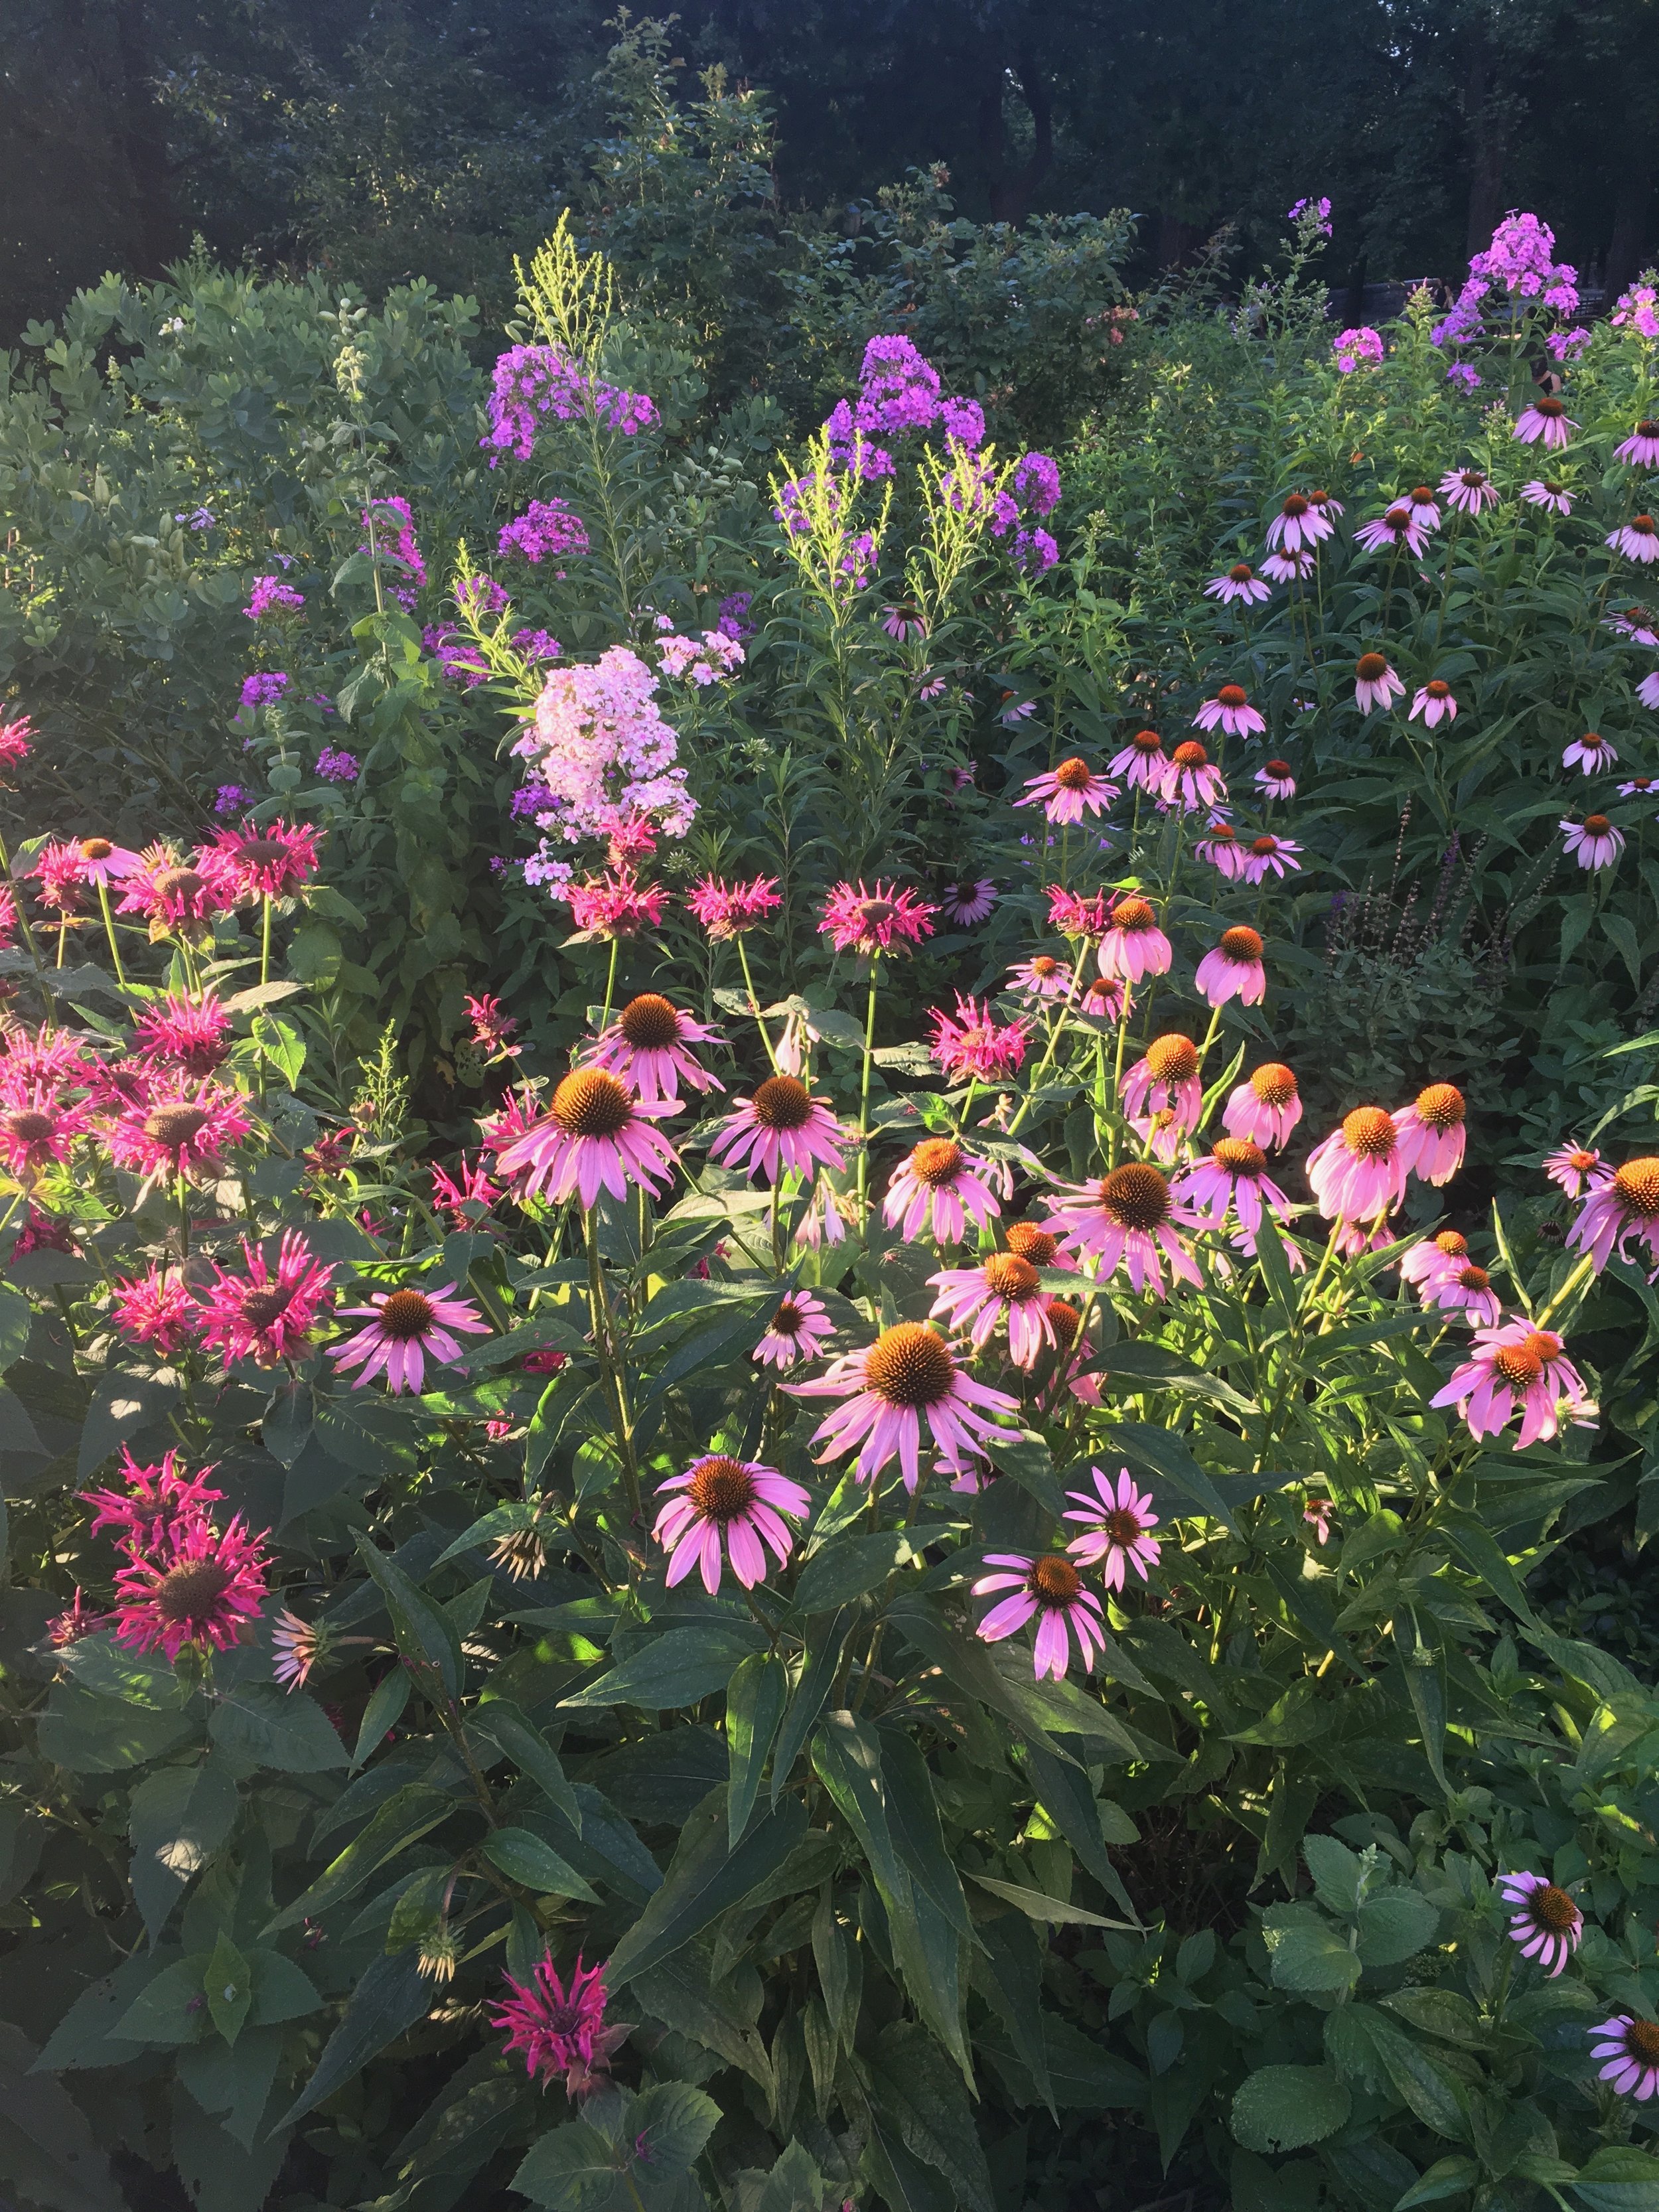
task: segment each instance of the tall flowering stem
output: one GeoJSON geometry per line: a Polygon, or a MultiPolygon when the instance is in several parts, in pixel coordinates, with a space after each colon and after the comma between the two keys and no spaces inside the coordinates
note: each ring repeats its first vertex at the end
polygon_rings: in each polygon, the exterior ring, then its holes
{"type": "Polygon", "coordinates": [[[590,1314],[595,1346],[604,1369],[613,1403],[617,1444],[629,1502],[630,1522],[638,1521],[641,1510],[641,1496],[636,1455],[633,1441],[633,1421],[626,1382],[616,1343],[612,1316],[605,1288],[598,1243],[595,1207],[584,1210],[583,1221],[588,1261],[590,1314]]]}
{"type": "Polygon", "coordinates": [[[862,1224],[866,1194],[868,1164],[869,1098],[878,987],[878,955],[871,955],[860,1084],[860,1109],[859,1128],[859,1153],[856,1174],[856,1189],[860,1221],[862,1224]]]}

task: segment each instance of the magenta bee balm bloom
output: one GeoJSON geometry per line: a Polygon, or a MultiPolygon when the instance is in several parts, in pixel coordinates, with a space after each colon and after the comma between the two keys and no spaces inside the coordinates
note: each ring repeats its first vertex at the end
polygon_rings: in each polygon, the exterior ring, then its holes
{"type": "Polygon", "coordinates": [[[342,1370],[361,1366],[353,1388],[363,1388],[376,1373],[384,1372],[391,1393],[423,1391],[427,1358],[444,1365],[459,1360],[463,1349],[453,1331],[474,1334],[490,1333],[471,1300],[452,1296],[456,1285],[447,1283],[431,1294],[410,1287],[371,1296],[368,1305],[342,1309],[342,1317],[364,1317],[368,1324],[330,1353],[342,1370]]]}
{"type": "Polygon", "coordinates": [[[216,997],[210,993],[197,1002],[173,993],[143,1010],[134,1024],[134,1042],[140,1056],[160,1066],[171,1066],[199,1079],[210,1076],[227,1055],[230,1046],[233,1024],[216,997]]]}
{"type": "Polygon", "coordinates": [[[860,881],[856,886],[845,881],[834,887],[825,902],[818,932],[830,937],[836,951],[852,951],[864,958],[906,949],[932,934],[936,908],[918,899],[913,892],[878,882],[872,893],[860,881]]]}
{"type": "Polygon", "coordinates": [[[1082,1510],[1067,1510],[1065,1519],[1083,1524],[1085,1532],[1068,1543],[1068,1554],[1085,1567],[1104,1564],[1103,1579],[1107,1589],[1119,1592],[1125,1587],[1126,1570],[1131,1566],[1144,1582],[1150,1568],[1158,1564],[1161,1542],[1148,1533],[1158,1524],[1158,1516],[1151,1510],[1152,1496],[1140,1492],[1125,1467],[1115,1481],[1096,1466],[1090,1468],[1095,1492],[1073,1492],[1066,1493],[1082,1510]]]}
{"type": "Polygon", "coordinates": [[[958,994],[954,1019],[937,1007],[930,1011],[934,1030],[930,1052],[941,1070],[952,1079],[995,1084],[1024,1064],[1028,1032],[1024,1019],[1001,1026],[992,1018],[989,1008],[958,994]]]}
{"type": "Polygon", "coordinates": [[[264,1536],[249,1536],[239,1516],[222,1532],[203,1519],[176,1522],[158,1534],[152,1549],[131,1559],[115,1576],[115,1636],[118,1642],[141,1651],[161,1650],[174,1661],[187,1643],[208,1650],[224,1650],[240,1640],[245,1626],[258,1617],[267,1594],[264,1536]]]}
{"type": "Polygon", "coordinates": [[[884,1331],[875,1344],[836,1360],[823,1376],[808,1382],[781,1386],[793,1395],[837,1397],[844,1402],[817,1429],[811,1442],[824,1446],[820,1459],[834,1459],[859,1445],[854,1472],[859,1480],[872,1480],[896,1454],[906,1490],[915,1492],[918,1480],[921,1419],[925,1417],[942,1472],[964,1473],[963,1460],[984,1458],[984,1441],[999,1434],[998,1416],[1016,1417],[1018,1402],[1006,1394],[976,1382],[961,1369],[942,1335],[921,1323],[901,1322],[884,1331]]]}
{"type": "Polygon", "coordinates": [[[670,1553],[665,1580],[672,1589],[698,1568],[707,1593],[717,1595],[720,1583],[722,1544],[734,1578],[746,1589],[765,1578],[767,1547],[781,1565],[789,1559],[793,1540],[781,1516],[801,1519],[811,1508],[809,1492],[770,1468],[717,1454],[699,1458],[689,1470],[659,1485],[658,1496],[678,1492],[661,1508],[653,1535],[670,1553]]]}
{"type": "Polygon", "coordinates": [[[107,1131],[107,1143],[115,1163],[146,1177],[165,1175],[201,1181],[214,1179],[223,1168],[225,1155],[253,1126],[239,1094],[208,1082],[192,1091],[180,1077],[175,1077],[120,1113],[107,1131]]]}
{"type": "Polygon", "coordinates": [[[526,1984],[507,1978],[510,1995],[490,2015],[494,2026],[511,2031],[503,2049],[522,2053],[528,2075],[546,2083],[562,2075],[567,2094],[574,2099],[594,2090],[609,2069],[610,2056],[631,2030],[628,2025],[603,2026],[608,1996],[602,1966],[585,1970],[580,1955],[566,1987],[548,1956],[535,1967],[526,1984]]]}
{"type": "Polygon", "coordinates": [[[1008,1571],[985,1576],[971,1586],[975,1597],[1006,1589],[1012,1592],[992,1607],[978,1625],[977,1634],[986,1641],[1001,1640],[1025,1626],[1036,1614],[1041,1616],[1032,1650],[1036,1678],[1063,1679],[1067,1670],[1072,1638],[1075,1637],[1079,1659],[1090,1672],[1105,1642],[1100,1600],[1084,1588],[1072,1561],[1057,1554],[1035,1559],[1021,1554],[986,1554],[986,1565],[1008,1571]]]}
{"type": "Polygon", "coordinates": [[[215,1283],[204,1297],[198,1329],[204,1345],[223,1351],[227,1368],[235,1359],[252,1358],[264,1367],[274,1367],[303,1350],[308,1332],[332,1304],[332,1267],[315,1261],[302,1237],[291,1229],[282,1235],[275,1273],[269,1270],[263,1250],[246,1239],[241,1242],[246,1275],[234,1276],[214,1263],[215,1283]]]}
{"type": "Polygon", "coordinates": [[[170,1358],[195,1337],[202,1310],[175,1273],[153,1267],[147,1274],[130,1281],[118,1281],[112,1291],[111,1322],[118,1334],[131,1342],[149,1345],[162,1359],[170,1358]]]}

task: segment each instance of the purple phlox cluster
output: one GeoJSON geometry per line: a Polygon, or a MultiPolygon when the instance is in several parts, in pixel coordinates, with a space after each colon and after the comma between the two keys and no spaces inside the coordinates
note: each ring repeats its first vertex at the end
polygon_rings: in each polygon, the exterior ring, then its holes
{"type": "Polygon", "coordinates": [[[514,632],[511,639],[512,646],[528,661],[556,659],[563,651],[561,642],[544,629],[525,627],[514,632]]]}
{"type": "MultiPolygon", "coordinates": [[[[1575,266],[1553,262],[1554,235],[1550,227],[1532,213],[1511,210],[1496,228],[1489,249],[1471,258],[1468,275],[1452,308],[1431,333],[1431,343],[1441,348],[1476,343],[1482,336],[1487,304],[1500,307],[1512,319],[1523,303],[1536,303],[1565,315],[1577,312],[1579,303],[1575,266]]],[[[1473,389],[1471,379],[1460,375],[1456,380],[1473,389]]]]}
{"type": "Polygon", "coordinates": [[[1287,210],[1285,221],[1293,224],[1306,221],[1315,234],[1329,238],[1332,234],[1331,212],[1332,204],[1328,197],[1304,196],[1287,210]]]}
{"type": "Polygon", "coordinates": [[[1480,387],[1483,380],[1471,363],[1458,362],[1451,365],[1447,371],[1447,380],[1459,386],[1467,392],[1472,392],[1480,387]]]}
{"type": "Polygon", "coordinates": [[[285,672],[258,672],[244,678],[240,702],[244,708],[257,708],[279,702],[290,686],[291,678],[285,672]]]}
{"type": "Polygon", "coordinates": [[[1000,538],[1013,529],[1012,556],[1020,568],[1043,572],[1057,563],[1060,550],[1052,534],[1030,518],[1048,516],[1058,503],[1061,491],[1058,465],[1052,457],[1039,452],[1027,452],[1016,463],[1010,489],[998,493],[994,500],[990,524],[992,534],[1000,538]]]}
{"type": "Polygon", "coordinates": [[[1659,338],[1659,287],[1649,277],[1627,289],[1617,302],[1609,320],[1613,327],[1630,331],[1649,339],[1659,338]]]}
{"type": "Polygon", "coordinates": [[[408,582],[393,586],[393,596],[406,611],[413,608],[419,592],[428,581],[425,563],[416,541],[410,502],[399,494],[379,497],[362,513],[364,532],[362,550],[377,549],[393,556],[407,572],[408,582]],[[386,533],[396,531],[392,544],[386,544],[386,533]]]}
{"type": "Polygon", "coordinates": [[[891,453],[869,439],[856,422],[852,404],[844,398],[837,403],[824,423],[832,462],[857,482],[894,477],[896,471],[891,453]]]}
{"type": "Polygon", "coordinates": [[[304,595],[283,583],[276,574],[261,574],[254,579],[249,603],[242,611],[249,620],[259,621],[273,611],[295,611],[304,608],[304,595]]]}
{"type": "Polygon", "coordinates": [[[514,793],[511,802],[511,815],[516,820],[537,817],[551,811],[558,803],[548,785],[541,778],[531,776],[514,793]]]}
{"type": "Polygon", "coordinates": [[[489,672],[477,644],[453,625],[427,625],[422,631],[422,645],[426,652],[439,661],[443,680],[471,690],[486,680],[489,672]]]}
{"type": "Polygon", "coordinates": [[[522,515],[502,526],[498,541],[499,557],[516,554],[533,565],[544,560],[569,561],[589,552],[589,537],[583,521],[562,499],[532,501],[522,515]]]}
{"type": "Polygon", "coordinates": [[[509,604],[508,594],[503,587],[486,574],[479,574],[469,578],[456,592],[457,605],[479,620],[502,612],[509,604]]]}
{"type": "Polygon", "coordinates": [[[1559,362],[1565,362],[1573,358],[1590,343],[1591,332],[1585,327],[1574,327],[1551,333],[1546,340],[1547,351],[1559,362]]]}
{"type": "Polygon", "coordinates": [[[215,815],[222,817],[238,811],[252,796],[239,785],[228,782],[217,787],[214,805],[215,815]]]}
{"type": "Polygon", "coordinates": [[[934,432],[962,446],[976,448],[983,443],[985,426],[982,407],[971,398],[941,394],[939,374],[907,337],[897,334],[875,336],[867,342],[860,366],[859,398],[839,401],[824,424],[835,464],[859,480],[893,476],[896,469],[887,442],[917,434],[934,432]]]}
{"type": "Polygon", "coordinates": [[[753,626],[748,620],[754,596],[750,592],[742,591],[727,596],[720,602],[716,627],[723,635],[741,643],[754,635],[753,626]]]}
{"type": "Polygon", "coordinates": [[[1360,368],[1379,366],[1384,359],[1385,347],[1380,333],[1372,326],[1359,326],[1344,330],[1332,343],[1335,364],[1341,374],[1350,374],[1360,368]]]}
{"type": "Polygon", "coordinates": [[[854,592],[863,590],[870,581],[875,562],[875,549],[872,533],[860,532],[850,541],[839,562],[839,571],[848,587],[854,592]]]}
{"type": "Polygon", "coordinates": [[[319,692],[308,696],[308,702],[318,708],[324,714],[333,715],[337,711],[334,702],[327,694],[319,692]]]}
{"type": "MultiPolygon", "coordinates": [[[[669,837],[684,837],[696,811],[678,759],[678,736],[656,706],[657,675],[636,653],[621,645],[608,648],[598,662],[554,670],[547,677],[530,726],[513,749],[548,792],[549,807],[536,817],[541,827],[570,843],[588,836],[607,839],[644,823],[669,837]]],[[[556,890],[569,882],[572,866],[552,854],[544,839],[540,853],[526,865],[526,879],[556,890]]]]}
{"type": "Polygon", "coordinates": [[[193,532],[204,532],[216,526],[216,519],[212,511],[205,507],[199,507],[193,511],[176,514],[173,518],[175,521],[184,523],[193,532]]]}
{"type": "Polygon", "coordinates": [[[671,678],[686,677],[700,686],[706,686],[731,672],[744,660],[744,647],[737,639],[715,628],[703,633],[701,640],[670,632],[657,640],[662,672],[671,678]]]}
{"type": "Polygon", "coordinates": [[[360,772],[360,762],[348,750],[325,745],[319,752],[315,772],[325,782],[341,783],[355,781],[360,772]]]}
{"type": "Polygon", "coordinates": [[[658,407],[647,394],[635,392],[590,377],[581,367],[554,347],[520,344],[497,356],[488,406],[490,428],[479,444],[489,452],[492,469],[508,451],[524,461],[532,458],[538,414],[566,421],[589,411],[600,424],[629,437],[658,422],[658,407]]]}

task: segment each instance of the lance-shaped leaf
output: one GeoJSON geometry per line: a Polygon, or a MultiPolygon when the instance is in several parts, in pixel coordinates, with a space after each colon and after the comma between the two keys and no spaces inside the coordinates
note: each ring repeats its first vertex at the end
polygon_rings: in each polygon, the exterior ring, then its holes
{"type": "Polygon", "coordinates": [[[732,1677],[727,1696],[726,1721],[730,1771],[728,1788],[728,1830],[731,1848],[735,1849],[753,1811],[764,1765],[785,1711],[788,1692],[787,1674],[782,1662],[775,1655],[755,1653],[744,1659],[732,1677]]]}
{"type": "Polygon", "coordinates": [[[483,1732],[580,1833],[581,1812],[575,1793],[565,1778],[560,1760],[541,1733],[515,1704],[506,1698],[489,1698],[467,1716],[467,1727],[483,1732]]]}
{"type": "Polygon", "coordinates": [[[384,1595],[398,1646],[423,1687],[440,1686],[452,1702],[459,1698],[465,1676],[459,1638],[452,1621],[418,1590],[391,1558],[379,1551],[366,1537],[359,1537],[356,1547],[362,1564],[384,1595]]]}
{"type": "Polygon", "coordinates": [[[425,1783],[404,1784],[375,1814],[361,1833],[334,1859],[313,1884],[270,1920],[263,1932],[267,1936],[283,1928],[316,1916],[356,1891],[376,1870],[457,1811],[459,1800],[425,1783]]]}
{"type": "Polygon", "coordinates": [[[712,1792],[688,1825],[664,1881],[612,1952],[608,1972],[615,1987],[666,1960],[719,1914],[740,1903],[783,1863],[806,1828],[806,1813],[799,1800],[787,1799],[752,1829],[734,1850],[730,1849],[725,1789],[712,1792]]]}

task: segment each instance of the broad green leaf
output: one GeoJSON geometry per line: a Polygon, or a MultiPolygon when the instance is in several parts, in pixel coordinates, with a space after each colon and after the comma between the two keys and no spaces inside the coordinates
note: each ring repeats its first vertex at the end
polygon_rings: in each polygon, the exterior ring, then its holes
{"type": "Polygon", "coordinates": [[[126,2212],[127,2202],[82,2109],[59,2082],[32,2069],[36,2057],[34,2045],[13,2023],[0,2021],[0,2178],[8,2191],[45,2212],[126,2212]]]}
{"type": "Polygon", "coordinates": [[[726,1686],[738,1666],[762,1638],[762,1632],[737,1624],[709,1624],[668,1630],[579,1692],[562,1700],[560,1710],[576,1710],[627,1705],[650,1711],[683,1709],[726,1686]]]}
{"type": "Polygon", "coordinates": [[[483,1840],[483,1853],[508,1876],[542,1894],[574,1898],[598,1904],[597,1893],[549,1844],[526,1829],[511,1826],[496,1828],[483,1840]]]}
{"type": "Polygon", "coordinates": [[[633,1993],[647,2011],[675,2030],[714,2052],[752,2079],[769,2102],[776,2087],[766,2049],[755,2027],[755,2015],[741,2011],[730,1986],[716,1986],[711,1950],[694,1939],[659,1966],[633,1978],[633,1993]]]}
{"type": "Polygon", "coordinates": [[[738,1904],[780,1866],[805,1831],[807,1814],[798,1800],[789,1799],[753,1828],[733,1851],[729,1845],[724,1790],[714,1793],[688,1826],[662,1884],[614,1948],[608,1969],[614,1987],[662,1962],[720,1913],[738,1904]]]}
{"type": "Polygon", "coordinates": [[[566,1779],[559,1759],[537,1728],[514,1702],[505,1698],[489,1698],[468,1714],[467,1725],[483,1730],[580,1833],[582,1812],[574,1792],[566,1779]]]}
{"type": "Polygon", "coordinates": [[[1401,1887],[1390,1888],[1364,1900],[1358,1914],[1358,1956],[1367,1969],[1393,1966],[1417,1954],[1434,1941],[1440,1923],[1440,1910],[1419,1891],[1401,1887]]]}
{"type": "Polygon", "coordinates": [[[775,1808],[824,1704],[843,1656],[844,1642],[855,1615],[843,1608],[830,1617],[815,1616],[807,1622],[808,1661],[796,1686],[780,1729],[773,1757],[771,1800],[775,1808]]]}
{"type": "Polygon", "coordinates": [[[360,1834],[336,1856],[315,1882],[268,1923],[264,1936],[313,1917],[356,1892],[378,1869],[439,1825],[458,1809],[458,1800],[425,1783],[404,1784],[377,1811],[360,1834]]]}
{"type": "Polygon", "coordinates": [[[979,1925],[980,1954],[971,1962],[974,1984],[1003,2020],[1021,2063],[1031,2077],[1041,2100],[1053,2115],[1056,2111],[1048,2066],[1042,2003],[1043,1950],[1030,1919],[1018,1913],[1008,1913],[979,1925]]]}
{"type": "Polygon", "coordinates": [[[1350,2093],[1332,2071],[1324,2066],[1266,2066],[1249,2075],[1235,2094],[1230,2122],[1235,2139],[1249,2149],[1273,2155],[1316,2142],[1335,2132],[1346,2120],[1351,2106],[1350,2093]]]}
{"type": "Polygon", "coordinates": [[[1358,1980],[1361,1969],[1358,1957],[1338,1930],[1308,1907],[1272,1907],[1263,1919],[1261,1935],[1268,1954],[1274,1986],[1300,1993],[1334,1993],[1352,1989],[1358,1980]]]}
{"type": "Polygon", "coordinates": [[[199,1765],[163,1768],[149,1775],[134,1791],[128,1808],[129,1835],[132,1846],[131,1878],[134,1893],[153,1945],[186,1885],[227,1839],[236,1818],[238,1802],[235,1784],[211,1761],[199,1765]]]}
{"type": "Polygon", "coordinates": [[[364,1709],[349,1765],[354,1771],[362,1766],[399,1718],[413,1690],[410,1672],[399,1663],[392,1667],[374,1689],[364,1709]]]}
{"type": "Polygon", "coordinates": [[[727,1694],[726,1724],[730,1770],[728,1790],[728,1823],[730,1844],[734,1850],[753,1812],[765,1763],[784,1714],[788,1693],[787,1672],[776,1655],[753,1653],[741,1662],[732,1677],[727,1694]]]}
{"type": "Polygon", "coordinates": [[[650,2181],[672,2179],[690,2172],[720,2119],[720,2107],[706,2094],[684,2081],[658,2081],[642,2094],[629,2111],[627,2125],[634,2135],[630,2159],[646,2166],[650,2181]]]}
{"type": "Polygon", "coordinates": [[[812,1742],[813,1766],[836,1808],[853,1829],[878,1885],[889,1894],[900,1893],[906,1885],[889,1822],[882,1771],[882,1735],[844,1709],[827,1714],[812,1742]]]}
{"type": "Polygon", "coordinates": [[[593,2126],[580,2118],[554,2128],[538,2136],[513,2176],[510,2188],[550,2212],[639,2212],[635,2199],[625,2181],[619,2151],[593,2126]]]}
{"type": "Polygon", "coordinates": [[[943,2178],[962,2212],[995,2212],[990,2179],[972,2106],[962,2079],[931,2035],[914,2023],[900,2022],[884,2030],[872,2048],[870,2075],[872,2100],[878,2112],[896,2128],[907,2150],[943,2178]]]}
{"type": "Polygon", "coordinates": [[[308,1977],[295,1962],[274,1949],[260,1947],[251,1951],[248,1959],[253,2000],[248,2018],[251,2027],[280,2025],[318,2010],[322,2001],[308,1977]]]}
{"type": "Polygon", "coordinates": [[[798,2142],[792,2142],[774,2164],[754,2202],[750,2212],[823,2212],[828,2191],[825,2182],[809,2152],[798,2142]]]}
{"type": "Polygon", "coordinates": [[[1396,2093],[1425,2125],[1444,2138],[1467,2142],[1470,2139],[1466,2090],[1461,2081],[1437,2062],[1433,2055],[1380,2013],[1367,2010],[1364,2028],[1396,2093]]]}
{"type": "Polygon", "coordinates": [[[857,1600],[878,1588],[895,1570],[948,1531],[939,1528],[850,1533],[832,1538],[805,1564],[795,1588],[793,1601],[799,1611],[805,1614],[825,1613],[857,1600]]]}
{"type": "Polygon", "coordinates": [[[249,1764],[289,1773],[313,1773],[347,1765],[346,1749],[320,1706],[303,1691],[285,1691],[276,1685],[255,1680],[235,1686],[216,1704],[210,1723],[210,1734],[226,1753],[249,1764]]]}
{"type": "Polygon", "coordinates": [[[1303,1838],[1302,1854],[1314,1881],[1316,1895],[1330,1911],[1351,1914],[1357,1907],[1364,1868],[1358,1854],[1334,1837],[1310,1834],[1303,1838]]]}
{"type": "Polygon", "coordinates": [[[1569,2185],[1574,2196],[1593,2212],[1656,2212],[1659,2205],[1659,2160],[1632,2144],[1605,2144],[1597,2148],[1569,2185]]]}
{"type": "Polygon", "coordinates": [[[392,1559],[362,1536],[357,1541],[358,1556],[385,1598],[398,1649],[423,1689],[440,1690],[453,1701],[459,1698],[465,1672],[459,1637],[451,1621],[417,1589],[392,1559]]]}
{"type": "Polygon", "coordinates": [[[222,1928],[204,1969],[203,1979],[208,2012],[216,2028],[227,2044],[234,2045],[252,2003],[252,1970],[222,1928]]]}
{"type": "Polygon", "coordinates": [[[959,1878],[946,1848],[935,1800],[933,1778],[919,1744],[896,1727],[879,1729],[882,1781],[889,1827],[900,1857],[915,1887],[922,1891],[965,1939],[975,1940],[959,1878]]]}
{"type": "Polygon", "coordinates": [[[432,2001],[431,1985],[425,1981],[414,1953],[374,1959],[355,1984],[344,2015],[325,2044],[315,2070],[277,2126],[288,2127],[354,2077],[369,2060],[425,2014],[432,2001]]]}
{"type": "Polygon", "coordinates": [[[1413,2209],[1469,2192],[1480,2179],[1480,2167],[1474,2160],[1460,2154],[1441,2159],[1430,2166],[1413,2187],[1403,2193],[1394,2208],[1394,2212],[1413,2212],[1413,2209]]]}

